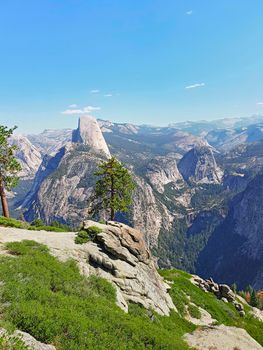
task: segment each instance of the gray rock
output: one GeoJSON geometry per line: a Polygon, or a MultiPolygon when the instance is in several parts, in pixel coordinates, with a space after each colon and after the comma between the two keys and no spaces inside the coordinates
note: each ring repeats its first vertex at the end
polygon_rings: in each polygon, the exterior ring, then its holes
{"type": "Polygon", "coordinates": [[[244,309],[243,305],[241,303],[235,302],[233,303],[237,311],[243,311],[244,309]]]}
{"type": "Polygon", "coordinates": [[[226,303],[228,303],[228,302],[227,298],[223,297],[222,296],[221,300],[226,303]]]}
{"type": "Polygon", "coordinates": [[[117,290],[118,305],[126,311],[128,310],[128,302],[138,303],[148,309],[152,308],[157,312],[163,315],[168,315],[171,309],[176,309],[167,291],[170,287],[165,283],[156,270],[154,261],[144,241],[143,236],[138,230],[133,229],[126,225],[113,222],[109,222],[105,225],[91,221],[84,222],[84,228],[96,225],[104,231],[98,234],[94,243],[88,243],[85,248],[88,255],[89,267],[89,272],[105,278],[114,284],[117,290]]]}
{"type": "Polygon", "coordinates": [[[77,143],[81,143],[89,146],[94,150],[96,151],[103,152],[107,157],[111,157],[110,152],[103,136],[100,128],[98,123],[96,119],[90,116],[84,116],[79,118],[79,122],[78,129],[73,132],[72,137],[72,141],[77,143]]]}
{"type": "Polygon", "coordinates": [[[222,297],[226,298],[229,302],[233,302],[235,299],[235,295],[232,290],[228,285],[224,284],[220,284],[219,286],[219,290],[221,294],[222,297]]]}
{"type": "Polygon", "coordinates": [[[216,184],[221,182],[223,174],[222,170],[217,166],[213,153],[212,148],[208,146],[195,147],[185,154],[178,164],[178,168],[184,179],[193,183],[214,183],[216,184]]]}

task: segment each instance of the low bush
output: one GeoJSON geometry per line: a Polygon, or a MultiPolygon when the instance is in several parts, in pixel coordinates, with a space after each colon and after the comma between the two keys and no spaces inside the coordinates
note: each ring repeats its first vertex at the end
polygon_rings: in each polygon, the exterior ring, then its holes
{"type": "Polygon", "coordinates": [[[66,231],[65,230],[65,229],[58,227],[44,225],[42,226],[30,226],[29,225],[28,230],[40,231],[42,230],[52,232],[68,232],[66,231]]]}
{"type": "Polygon", "coordinates": [[[77,234],[75,238],[75,243],[78,244],[82,244],[86,243],[91,240],[95,240],[97,234],[102,232],[102,229],[101,229],[96,226],[90,226],[90,227],[84,230],[80,230],[77,234]]]}
{"type": "Polygon", "coordinates": [[[0,226],[11,227],[17,228],[21,228],[23,229],[28,227],[28,224],[25,222],[11,218],[7,218],[2,216],[0,216],[0,226]]]}
{"type": "Polygon", "coordinates": [[[40,219],[36,219],[29,224],[29,223],[11,218],[7,218],[2,216],[0,216],[0,226],[10,227],[23,229],[34,230],[39,231],[40,230],[58,232],[65,232],[69,231],[69,227],[68,226],[63,224],[59,224],[52,226],[44,225],[42,220],[40,219]]]}
{"type": "Polygon", "coordinates": [[[89,236],[92,240],[96,238],[97,234],[103,232],[103,230],[96,226],[91,226],[85,230],[87,231],[87,232],[89,236]]]}
{"type": "Polygon", "coordinates": [[[82,244],[87,243],[90,239],[88,232],[84,230],[82,230],[78,232],[75,238],[75,243],[78,244],[82,244]]]}
{"type": "Polygon", "coordinates": [[[34,220],[29,224],[32,226],[38,227],[43,226],[44,226],[44,222],[42,221],[43,220],[38,218],[34,220]]]}

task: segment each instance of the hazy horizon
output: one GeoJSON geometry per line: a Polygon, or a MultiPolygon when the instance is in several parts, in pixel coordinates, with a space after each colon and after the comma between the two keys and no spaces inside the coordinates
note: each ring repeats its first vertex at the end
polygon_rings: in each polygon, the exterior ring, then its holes
{"type": "MultiPolygon", "coordinates": [[[[100,118],[95,119],[106,122],[110,122],[114,124],[132,124],[136,126],[142,126],[158,128],[172,127],[181,124],[187,123],[191,124],[205,123],[209,124],[229,121],[239,121],[252,119],[249,125],[254,123],[263,122],[263,115],[257,114],[258,115],[253,115],[246,117],[236,117],[230,118],[232,117],[214,119],[208,120],[203,119],[197,120],[188,120],[173,122],[164,125],[160,125],[147,123],[136,123],[121,121],[123,122],[117,122],[113,120],[106,119],[100,118]],[[261,120],[254,122],[252,121],[254,118],[258,118],[261,120]]],[[[21,131],[20,125],[16,125],[17,129],[15,130],[15,134],[28,135],[33,134],[39,134],[45,131],[52,130],[73,130],[77,128],[78,122],[78,117],[77,117],[71,127],[62,125],[56,128],[49,128],[47,127],[43,129],[39,129],[34,131],[27,130],[21,131]]],[[[15,125],[8,123],[7,126],[11,127],[15,125]]]]}

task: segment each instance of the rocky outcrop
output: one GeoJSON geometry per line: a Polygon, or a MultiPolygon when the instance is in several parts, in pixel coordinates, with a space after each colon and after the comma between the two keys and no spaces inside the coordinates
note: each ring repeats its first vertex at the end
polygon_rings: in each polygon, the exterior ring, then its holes
{"type": "Polygon", "coordinates": [[[220,183],[223,175],[223,173],[216,163],[211,147],[207,147],[203,146],[204,147],[195,147],[185,154],[178,164],[178,168],[180,172],[185,180],[194,183],[213,183],[215,184],[220,183]]]}
{"type": "Polygon", "coordinates": [[[78,129],[74,130],[72,136],[72,141],[77,143],[81,143],[85,145],[89,146],[95,151],[104,153],[107,157],[110,157],[110,153],[107,145],[103,136],[100,128],[98,123],[96,119],[90,116],[84,116],[79,118],[79,122],[78,129]]]}
{"type": "Polygon", "coordinates": [[[16,154],[15,152],[16,157],[21,165],[22,169],[23,170],[19,173],[19,177],[30,179],[34,178],[35,175],[42,161],[42,157],[40,153],[36,147],[29,141],[27,137],[18,134],[14,134],[10,139],[10,143],[16,145],[17,147],[16,154]]]}
{"type": "Polygon", "coordinates": [[[91,221],[84,222],[84,229],[95,225],[103,231],[97,234],[95,243],[89,243],[89,255],[90,271],[99,275],[109,280],[114,283],[117,289],[117,296],[119,305],[125,310],[128,311],[128,302],[138,303],[148,309],[152,308],[161,314],[167,315],[174,306],[170,297],[166,291],[170,288],[164,282],[156,271],[155,264],[140,232],[126,225],[113,222],[110,222],[106,225],[98,224],[91,221]]]}
{"type": "Polygon", "coordinates": [[[231,350],[235,349],[246,350],[263,350],[262,346],[257,342],[243,329],[235,327],[231,327],[223,325],[215,326],[201,327],[197,328],[193,333],[184,335],[184,338],[189,345],[194,348],[200,350],[214,350],[218,349],[231,350]]]}
{"type": "Polygon", "coordinates": [[[225,302],[229,302],[233,304],[238,312],[239,312],[240,316],[245,316],[244,308],[243,305],[236,296],[232,289],[227,285],[225,284],[219,284],[213,281],[213,279],[211,278],[205,280],[201,278],[198,276],[193,276],[191,280],[193,284],[197,285],[199,288],[205,292],[210,292],[214,294],[217,298],[225,302]]]}
{"type": "Polygon", "coordinates": [[[142,233],[126,225],[113,222],[104,225],[91,221],[84,222],[84,229],[95,226],[101,229],[94,240],[84,244],[75,244],[75,239],[76,233],[67,232],[62,234],[58,232],[32,231],[10,228],[0,228],[0,242],[3,243],[17,241],[21,241],[25,239],[32,240],[47,245],[50,249],[51,253],[62,260],[73,259],[78,263],[81,273],[87,276],[94,274],[102,277],[108,280],[115,286],[117,293],[117,303],[123,310],[127,311],[129,303],[136,303],[142,305],[148,309],[153,309],[161,315],[168,315],[170,311],[175,308],[168,292],[169,287],[158,273],[151,255],[144,241],[142,233]]]}

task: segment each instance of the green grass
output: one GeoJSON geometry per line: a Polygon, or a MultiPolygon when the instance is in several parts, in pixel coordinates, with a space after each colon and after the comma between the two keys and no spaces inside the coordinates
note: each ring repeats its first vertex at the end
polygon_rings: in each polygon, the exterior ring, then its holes
{"type": "Polygon", "coordinates": [[[181,318],[176,312],[172,312],[170,317],[164,317],[144,309],[136,305],[130,305],[128,314],[124,313],[115,303],[116,295],[114,287],[105,280],[94,276],[86,278],[80,274],[76,265],[73,261],[61,262],[54,257],[50,255],[47,247],[32,241],[25,241],[6,244],[13,257],[0,256],[0,280],[4,283],[1,287],[0,306],[2,325],[9,325],[9,330],[19,329],[29,333],[42,342],[54,344],[59,350],[86,350],[90,349],[103,350],[183,350],[190,348],[182,341],[182,335],[195,329],[193,325],[181,318]]]}
{"type": "Polygon", "coordinates": [[[25,345],[21,339],[17,337],[10,336],[7,334],[3,334],[5,335],[0,336],[0,349],[3,350],[29,350],[27,346],[25,345]]]}
{"type": "Polygon", "coordinates": [[[195,318],[196,319],[200,319],[201,317],[201,313],[198,307],[192,304],[189,304],[188,307],[188,311],[191,317],[195,318]]]}
{"type": "Polygon", "coordinates": [[[219,324],[224,324],[230,326],[234,326],[246,329],[249,334],[263,346],[263,328],[262,323],[247,313],[249,312],[249,307],[245,306],[246,316],[242,318],[231,303],[224,303],[223,301],[219,300],[211,293],[206,293],[196,286],[191,283],[190,278],[192,276],[185,272],[174,269],[172,270],[161,270],[160,273],[166,280],[173,281],[172,287],[170,293],[177,307],[180,312],[185,312],[185,303],[188,304],[191,302],[209,312],[213,318],[217,320],[219,324]],[[186,296],[186,295],[190,296],[190,300],[186,296]]]}
{"type": "Polygon", "coordinates": [[[1,216],[0,217],[0,226],[11,227],[15,228],[33,230],[38,231],[43,230],[47,231],[60,232],[67,232],[68,230],[69,229],[65,226],[67,225],[56,226],[40,225],[35,226],[23,221],[17,220],[12,218],[8,218],[1,216]]]}

